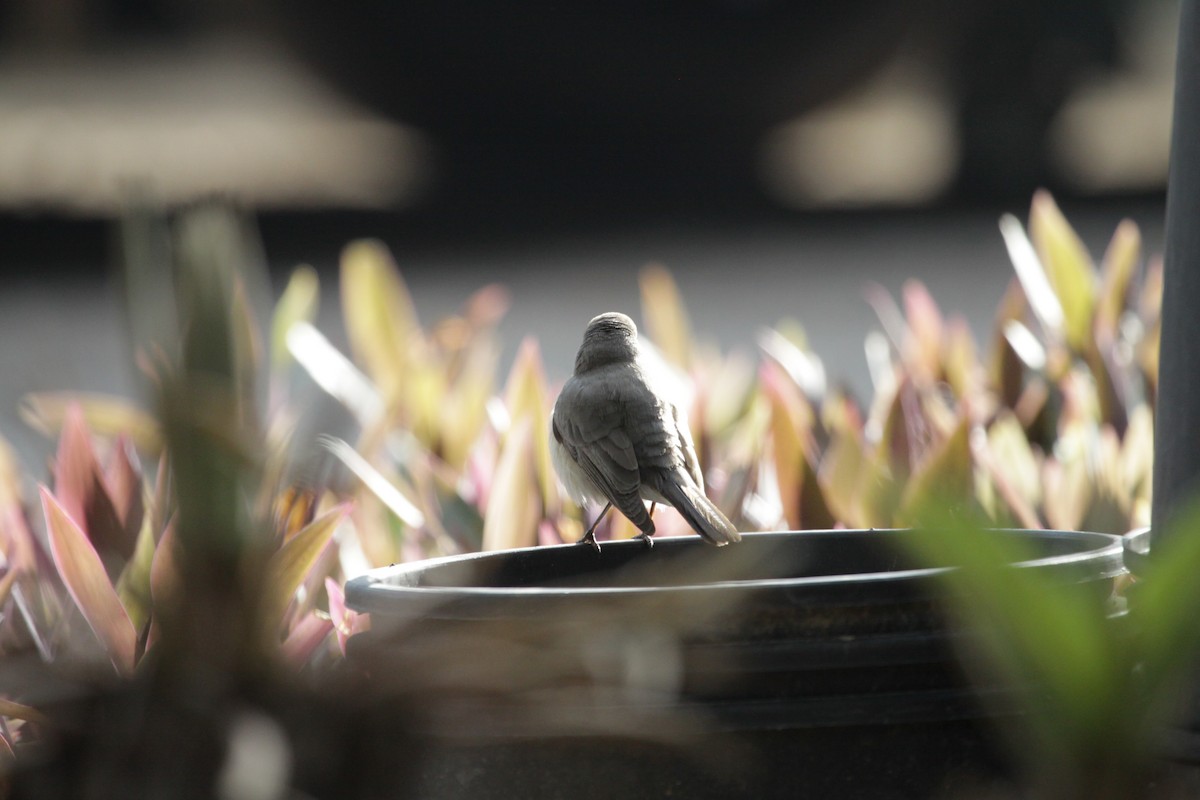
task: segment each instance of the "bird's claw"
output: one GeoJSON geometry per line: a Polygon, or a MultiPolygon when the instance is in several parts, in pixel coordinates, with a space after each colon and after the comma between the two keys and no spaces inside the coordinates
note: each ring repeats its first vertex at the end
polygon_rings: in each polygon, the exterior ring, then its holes
{"type": "Polygon", "coordinates": [[[647,549],[652,549],[654,546],[653,533],[641,533],[635,538],[641,539],[645,544],[647,549]]]}
{"type": "Polygon", "coordinates": [[[592,546],[598,554],[602,551],[599,543],[596,538],[594,530],[589,530],[575,543],[580,544],[588,544],[592,546]]]}

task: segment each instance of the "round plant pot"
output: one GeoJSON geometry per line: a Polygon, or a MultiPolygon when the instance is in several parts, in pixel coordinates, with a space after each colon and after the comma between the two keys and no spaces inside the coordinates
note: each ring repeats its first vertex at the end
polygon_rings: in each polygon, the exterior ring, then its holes
{"type": "MultiPolygon", "coordinates": [[[[692,537],[660,539],[651,550],[638,541],[604,543],[602,550],[566,545],[466,555],[387,567],[352,580],[346,586],[347,605],[371,614],[371,631],[351,638],[347,653],[383,687],[402,687],[416,699],[418,724],[428,744],[414,796],[437,798],[827,796],[866,798],[927,797],[1003,782],[1012,773],[993,735],[995,718],[1020,711],[1022,688],[966,676],[961,657],[975,633],[952,613],[953,600],[939,574],[953,565],[914,562],[903,531],[840,530],[748,534],[738,546],[715,549],[692,537]]],[[[1005,530],[987,534],[1023,538],[1037,556],[1018,565],[1089,595],[1102,616],[1113,578],[1124,571],[1120,538],[1094,533],[1005,530]]]]}

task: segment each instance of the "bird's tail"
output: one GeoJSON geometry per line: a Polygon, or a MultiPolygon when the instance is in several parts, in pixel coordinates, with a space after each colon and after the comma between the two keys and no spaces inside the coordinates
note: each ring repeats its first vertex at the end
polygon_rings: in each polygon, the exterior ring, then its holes
{"type": "Polygon", "coordinates": [[[734,526],[694,483],[689,477],[681,480],[668,479],[661,481],[657,489],[699,535],[716,546],[720,546],[741,541],[741,535],[734,526]]]}

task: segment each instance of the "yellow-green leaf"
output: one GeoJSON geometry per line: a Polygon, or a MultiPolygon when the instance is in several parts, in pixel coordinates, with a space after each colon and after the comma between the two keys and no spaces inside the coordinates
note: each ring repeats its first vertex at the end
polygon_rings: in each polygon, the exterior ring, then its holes
{"type": "Polygon", "coordinates": [[[965,502],[973,497],[974,481],[974,467],[969,444],[969,420],[963,417],[950,435],[926,455],[915,471],[902,496],[897,522],[911,524],[920,509],[925,508],[935,500],[957,503],[965,502]]]}
{"type": "Polygon", "coordinates": [[[490,342],[477,341],[471,344],[465,352],[461,371],[441,406],[441,418],[442,458],[454,469],[463,470],[470,450],[482,430],[487,418],[487,404],[494,390],[495,378],[495,349],[490,342]]]}
{"type": "Polygon", "coordinates": [[[534,452],[534,433],[530,417],[526,416],[521,418],[507,436],[496,469],[485,512],[482,550],[498,550],[535,545],[537,538],[537,525],[540,518],[534,452]]]}
{"type": "Polygon", "coordinates": [[[1126,306],[1131,282],[1137,266],[1141,244],[1141,237],[1137,224],[1127,219],[1119,223],[1102,261],[1102,282],[1096,310],[1096,325],[1098,331],[1115,338],[1120,317],[1126,306]]]}
{"type": "Polygon", "coordinates": [[[533,456],[535,460],[538,493],[545,508],[557,508],[558,498],[556,480],[550,458],[549,442],[550,426],[545,372],[537,342],[532,338],[526,338],[520,346],[506,385],[505,394],[506,405],[511,419],[515,423],[523,418],[529,419],[532,426],[532,438],[533,456]]]}
{"type": "Polygon", "coordinates": [[[55,436],[60,432],[67,417],[67,411],[73,405],[79,405],[88,428],[98,435],[114,437],[126,433],[140,451],[156,456],[161,452],[162,442],[159,426],[153,415],[130,404],[128,400],[114,396],[91,393],[50,392],[29,394],[23,398],[20,413],[23,420],[33,428],[49,436],[55,436]]]}
{"type": "Polygon", "coordinates": [[[119,673],[124,676],[132,674],[135,662],[136,644],[136,633],[128,615],[106,574],[103,564],[85,534],[45,487],[40,487],[41,501],[47,525],[47,535],[54,563],[73,600],[119,673]]]}
{"type": "Polygon", "coordinates": [[[837,431],[833,435],[819,467],[818,476],[830,508],[837,519],[850,526],[865,527],[859,495],[862,477],[866,468],[866,459],[859,441],[853,434],[837,431]]]}
{"type": "Polygon", "coordinates": [[[351,504],[342,504],[322,514],[286,541],[268,562],[268,586],[264,593],[264,620],[271,625],[278,625],[282,620],[285,612],[297,590],[329,541],[335,530],[351,511],[351,504]]]}
{"type": "Polygon", "coordinates": [[[351,243],[344,249],[341,260],[341,297],[347,334],[353,355],[380,388],[389,404],[394,403],[402,387],[406,370],[414,352],[420,346],[418,321],[412,299],[388,250],[380,241],[364,240],[351,243]]]}
{"type": "Polygon", "coordinates": [[[156,550],[150,515],[145,515],[143,519],[136,543],[134,554],[123,570],[116,586],[117,593],[136,630],[140,631],[149,620],[152,608],[151,587],[151,573],[156,550]]]}
{"type": "Polygon", "coordinates": [[[793,404],[798,404],[798,390],[790,398],[785,392],[784,386],[795,386],[789,381],[782,381],[777,373],[778,368],[767,362],[760,371],[763,388],[770,403],[770,439],[777,483],[785,520],[791,529],[801,529],[801,508],[804,454],[801,433],[797,423],[798,414],[789,407],[793,404]]]}
{"type": "Polygon", "coordinates": [[[653,264],[644,268],[639,276],[643,316],[649,337],[672,363],[684,370],[690,369],[692,361],[691,336],[687,313],[677,286],[667,269],[660,265],[653,264]]]}
{"type": "Polygon", "coordinates": [[[1096,297],[1096,272],[1090,256],[1079,237],[1071,227],[1049,193],[1043,190],[1035,193],[1030,214],[1030,234],[1054,292],[1063,310],[1066,341],[1077,352],[1083,352],[1091,338],[1092,322],[1096,297]]]}
{"type": "Polygon", "coordinates": [[[1020,421],[1011,411],[1002,410],[988,430],[987,439],[988,451],[994,468],[1001,473],[1005,482],[1016,494],[1026,507],[1031,509],[1039,507],[1041,500],[1040,468],[1020,421]]]}
{"type": "Polygon", "coordinates": [[[952,317],[946,325],[946,334],[944,362],[945,379],[958,399],[975,395],[979,390],[983,370],[979,362],[975,341],[967,322],[960,317],[952,317]]]}
{"type": "Polygon", "coordinates": [[[271,369],[277,373],[284,369],[291,359],[287,343],[287,335],[292,326],[299,322],[312,322],[316,315],[319,304],[319,280],[316,272],[311,266],[303,265],[294,270],[274,310],[272,321],[271,342],[271,369]]]}

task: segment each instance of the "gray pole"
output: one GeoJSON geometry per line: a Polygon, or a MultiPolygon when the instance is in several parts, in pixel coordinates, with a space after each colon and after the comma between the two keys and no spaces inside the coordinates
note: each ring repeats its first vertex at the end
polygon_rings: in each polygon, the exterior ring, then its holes
{"type": "Polygon", "coordinates": [[[1154,492],[1152,519],[1156,537],[1200,484],[1200,294],[1200,19],[1197,8],[1199,0],[1182,0],[1179,34],[1169,181],[1167,196],[1164,295],[1155,438],[1154,492]]]}

